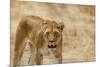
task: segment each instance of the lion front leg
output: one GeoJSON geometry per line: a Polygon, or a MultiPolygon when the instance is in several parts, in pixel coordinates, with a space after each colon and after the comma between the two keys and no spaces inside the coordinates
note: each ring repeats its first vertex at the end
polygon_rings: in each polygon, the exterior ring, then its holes
{"type": "Polygon", "coordinates": [[[56,58],[58,59],[58,63],[61,64],[62,64],[62,54],[61,54],[56,58]]]}
{"type": "Polygon", "coordinates": [[[43,55],[41,51],[41,49],[40,51],[38,47],[36,57],[36,65],[40,65],[43,64],[43,55]]]}
{"type": "Polygon", "coordinates": [[[57,47],[57,49],[55,53],[55,56],[59,64],[62,64],[62,48],[61,47],[57,47]]]}
{"type": "Polygon", "coordinates": [[[59,64],[62,64],[62,54],[60,53],[56,55],[55,56],[59,64]]]}

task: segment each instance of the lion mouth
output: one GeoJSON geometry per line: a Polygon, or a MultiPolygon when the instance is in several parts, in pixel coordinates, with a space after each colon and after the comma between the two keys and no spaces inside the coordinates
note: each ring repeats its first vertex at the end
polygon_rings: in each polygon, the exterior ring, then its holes
{"type": "Polygon", "coordinates": [[[48,45],[48,48],[56,48],[56,45],[48,45]]]}

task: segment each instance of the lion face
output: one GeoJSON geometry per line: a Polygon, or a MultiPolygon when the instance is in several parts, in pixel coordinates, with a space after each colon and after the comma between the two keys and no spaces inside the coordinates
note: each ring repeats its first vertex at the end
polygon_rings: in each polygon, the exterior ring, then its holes
{"type": "Polygon", "coordinates": [[[58,44],[58,43],[61,39],[62,37],[62,33],[64,25],[65,24],[61,23],[57,24],[56,22],[52,21],[53,22],[47,21],[43,23],[42,26],[43,36],[44,40],[48,47],[49,48],[56,48],[58,44]]]}

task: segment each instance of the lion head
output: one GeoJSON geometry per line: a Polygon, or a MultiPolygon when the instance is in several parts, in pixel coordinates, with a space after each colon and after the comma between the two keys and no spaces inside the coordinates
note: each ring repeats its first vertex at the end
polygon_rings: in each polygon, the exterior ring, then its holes
{"type": "Polygon", "coordinates": [[[42,24],[41,28],[43,32],[43,38],[45,42],[45,43],[48,47],[49,48],[56,48],[61,40],[62,38],[62,33],[64,26],[64,24],[62,23],[57,23],[54,21],[44,21],[42,24]]]}

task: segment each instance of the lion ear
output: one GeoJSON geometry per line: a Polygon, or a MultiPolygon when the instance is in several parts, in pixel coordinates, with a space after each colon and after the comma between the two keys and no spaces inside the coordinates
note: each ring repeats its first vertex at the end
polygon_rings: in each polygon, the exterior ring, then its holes
{"type": "Polygon", "coordinates": [[[42,25],[43,23],[43,25],[47,24],[47,21],[43,21],[42,25]]]}
{"type": "Polygon", "coordinates": [[[58,28],[60,32],[62,32],[64,27],[64,23],[63,22],[59,22],[61,23],[58,23],[57,29],[58,28]]]}
{"type": "Polygon", "coordinates": [[[41,25],[41,29],[44,30],[45,26],[46,28],[47,22],[45,21],[43,21],[41,25]]]}

